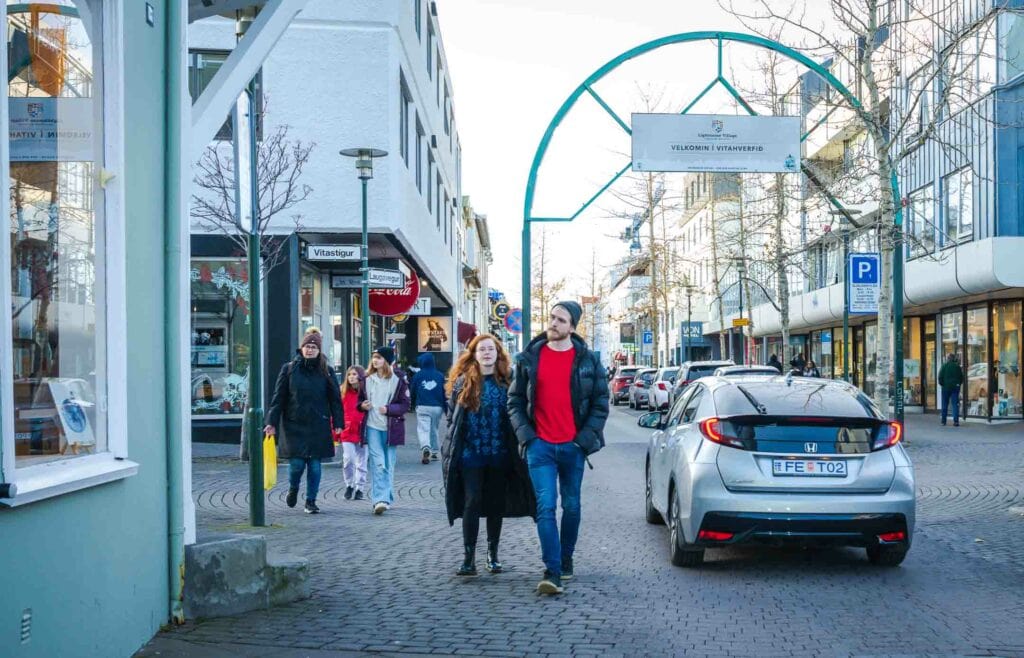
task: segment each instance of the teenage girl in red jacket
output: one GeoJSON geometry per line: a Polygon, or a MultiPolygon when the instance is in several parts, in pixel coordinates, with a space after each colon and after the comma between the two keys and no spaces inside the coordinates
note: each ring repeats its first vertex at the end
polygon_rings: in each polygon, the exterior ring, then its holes
{"type": "Polygon", "coordinates": [[[344,412],[345,426],[339,436],[343,452],[343,472],[346,488],[344,496],[347,500],[364,500],[367,481],[367,446],[361,443],[361,427],[365,412],[359,409],[358,401],[360,389],[365,385],[366,373],[360,366],[350,366],[341,387],[341,395],[344,412]]]}

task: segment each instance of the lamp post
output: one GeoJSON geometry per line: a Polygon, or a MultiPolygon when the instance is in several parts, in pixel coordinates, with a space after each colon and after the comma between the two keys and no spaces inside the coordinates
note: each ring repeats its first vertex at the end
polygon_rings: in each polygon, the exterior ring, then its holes
{"type": "Polygon", "coordinates": [[[685,289],[687,300],[687,328],[685,336],[685,349],[682,361],[685,362],[690,359],[691,335],[692,327],[691,319],[692,311],[692,296],[694,288],[690,285],[687,285],[685,289]]]}
{"type": "Polygon", "coordinates": [[[841,238],[842,242],[843,278],[843,380],[849,382],[849,355],[850,349],[849,334],[849,237],[854,215],[861,214],[860,210],[853,209],[831,210],[830,214],[839,217],[841,238]]]}
{"type": "MultiPolygon", "coordinates": [[[[739,317],[742,322],[744,308],[743,301],[743,282],[745,278],[746,270],[745,261],[741,260],[737,263],[739,298],[739,317]]],[[[739,364],[744,366],[746,358],[745,327],[741,324],[739,327],[739,333],[741,340],[739,359],[739,364]]]]}
{"type": "Polygon", "coordinates": [[[362,202],[361,247],[361,324],[360,362],[365,366],[369,365],[370,352],[369,293],[368,238],[367,203],[367,183],[373,176],[373,159],[387,156],[387,151],[365,147],[343,149],[339,152],[342,156],[355,158],[357,176],[361,182],[362,202]]]}

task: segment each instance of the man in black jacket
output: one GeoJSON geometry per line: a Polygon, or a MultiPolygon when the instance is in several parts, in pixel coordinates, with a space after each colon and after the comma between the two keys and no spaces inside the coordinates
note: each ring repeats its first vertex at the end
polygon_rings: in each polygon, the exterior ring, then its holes
{"type": "Polygon", "coordinates": [[[526,458],[537,499],[537,527],[546,569],[537,591],[546,594],[558,594],[564,591],[562,581],[573,577],[573,556],[581,518],[580,491],[586,457],[604,447],[603,430],[609,411],[607,378],[598,357],[574,331],[583,311],[576,301],[563,301],[552,307],[547,330],[529,343],[515,361],[508,397],[509,416],[522,451],[526,458]],[[560,533],[556,519],[556,509],[559,490],[562,498],[562,525],[560,533]]]}

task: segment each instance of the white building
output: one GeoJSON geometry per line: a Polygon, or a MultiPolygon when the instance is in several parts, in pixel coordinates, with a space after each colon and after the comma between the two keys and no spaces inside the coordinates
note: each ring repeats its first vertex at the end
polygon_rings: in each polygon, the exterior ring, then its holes
{"type": "Polygon", "coordinates": [[[459,343],[466,344],[473,334],[490,332],[491,318],[491,303],[488,297],[489,285],[489,267],[493,260],[487,216],[476,212],[467,196],[462,198],[462,216],[460,225],[462,293],[460,297],[459,328],[459,343]]]}

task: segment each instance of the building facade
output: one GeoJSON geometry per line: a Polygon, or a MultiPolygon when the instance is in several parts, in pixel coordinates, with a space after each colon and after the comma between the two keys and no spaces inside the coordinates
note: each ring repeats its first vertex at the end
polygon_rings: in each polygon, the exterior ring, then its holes
{"type": "Polygon", "coordinates": [[[460,241],[462,288],[460,297],[461,305],[459,312],[459,343],[465,345],[476,334],[489,332],[491,323],[492,304],[489,298],[489,267],[493,260],[487,216],[476,211],[471,204],[469,197],[462,197],[462,214],[459,233],[460,241]]]}

